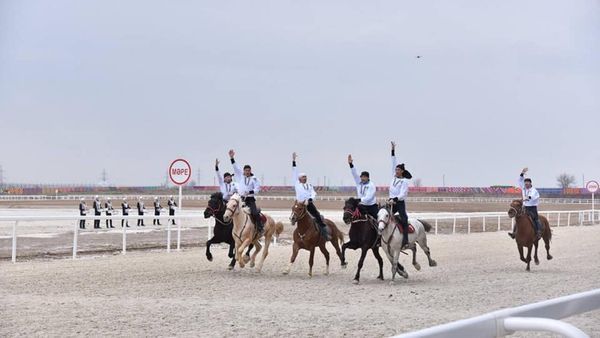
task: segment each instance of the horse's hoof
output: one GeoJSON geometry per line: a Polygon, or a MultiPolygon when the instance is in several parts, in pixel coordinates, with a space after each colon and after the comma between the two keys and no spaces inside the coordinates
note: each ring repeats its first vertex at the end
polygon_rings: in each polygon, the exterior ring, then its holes
{"type": "Polygon", "coordinates": [[[406,279],[408,279],[408,277],[409,277],[407,272],[405,271],[397,271],[397,273],[401,276],[406,279]]]}
{"type": "Polygon", "coordinates": [[[359,284],[359,280],[355,279],[351,282],[355,285],[358,285],[359,284]]]}
{"type": "Polygon", "coordinates": [[[437,262],[434,260],[432,260],[429,264],[430,267],[435,267],[437,266],[437,262]]]}
{"type": "Polygon", "coordinates": [[[419,263],[415,263],[414,265],[413,263],[414,268],[418,271],[422,270],[421,269],[421,267],[419,263]]]}
{"type": "Polygon", "coordinates": [[[244,258],[243,259],[244,263],[246,263],[250,262],[251,259],[250,256],[246,255],[242,257],[244,258]]]}
{"type": "Polygon", "coordinates": [[[384,277],[382,276],[378,276],[377,279],[381,281],[385,280],[384,279],[384,277]]]}
{"type": "Polygon", "coordinates": [[[284,275],[288,275],[290,272],[290,270],[288,269],[286,270],[285,270],[281,273],[284,275]]]}
{"type": "Polygon", "coordinates": [[[311,278],[313,277],[312,273],[308,273],[308,277],[311,278]]]}
{"type": "Polygon", "coordinates": [[[547,260],[552,260],[553,258],[553,256],[549,255],[547,256],[547,260]]]}
{"type": "Polygon", "coordinates": [[[206,256],[208,261],[211,262],[213,261],[213,256],[212,255],[208,255],[206,256]]]}
{"type": "Polygon", "coordinates": [[[348,265],[349,264],[345,262],[341,264],[341,268],[344,269],[346,269],[348,265]]]}
{"type": "Polygon", "coordinates": [[[534,261],[535,265],[539,265],[540,263],[538,259],[537,259],[534,261]]]}
{"type": "Polygon", "coordinates": [[[256,267],[255,266],[255,262],[250,262],[249,266],[252,268],[256,267]]]}
{"type": "Polygon", "coordinates": [[[526,271],[531,271],[529,265],[526,269],[526,271]]]}
{"type": "Polygon", "coordinates": [[[234,269],[234,266],[230,265],[229,265],[227,269],[230,271],[234,269]]]}
{"type": "Polygon", "coordinates": [[[228,256],[229,258],[233,258],[234,256],[234,254],[233,253],[229,253],[228,256]]]}

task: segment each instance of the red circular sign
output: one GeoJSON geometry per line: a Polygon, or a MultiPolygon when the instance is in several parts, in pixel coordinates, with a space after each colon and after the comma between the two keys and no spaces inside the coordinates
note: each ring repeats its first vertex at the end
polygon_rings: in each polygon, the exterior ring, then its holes
{"type": "Polygon", "coordinates": [[[587,190],[591,193],[594,193],[598,191],[600,187],[600,184],[596,181],[589,181],[586,185],[587,190]]]}
{"type": "Polygon", "coordinates": [[[190,163],[184,159],[175,159],[169,167],[169,176],[171,181],[176,185],[184,185],[190,180],[192,172],[190,163]]]}

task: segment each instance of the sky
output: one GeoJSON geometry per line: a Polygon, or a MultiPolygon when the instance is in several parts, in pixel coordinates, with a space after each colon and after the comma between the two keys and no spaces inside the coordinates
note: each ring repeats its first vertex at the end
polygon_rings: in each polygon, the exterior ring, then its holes
{"type": "Polygon", "coordinates": [[[600,0],[466,1],[134,1],[0,0],[0,160],[6,182],[35,183],[97,183],[104,168],[111,183],[122,185],[161,185],[170,161],[180,157],[188,159],[200,184],[214,184],[214,158],[222,160],[222,170],[231,170],[226,151],[235,148],[238,162],[251,164],[256,175],[269,186],[291,181],[291,152],[299,152],[298,165],[316,185],[327,177],[329,185],[351,185],[352,179],[346,158],[351,153],[359,170],[369,170],[376,185],[388,185],[391,178],[389,141],[398,142],[397,158],[426,186],[456,186],[514,185],[520,170],[527,165],[536,186],[555,187],[558,173],[574,174],[580,186],[583,179],[600,179],[600,61],[600,0]]]}

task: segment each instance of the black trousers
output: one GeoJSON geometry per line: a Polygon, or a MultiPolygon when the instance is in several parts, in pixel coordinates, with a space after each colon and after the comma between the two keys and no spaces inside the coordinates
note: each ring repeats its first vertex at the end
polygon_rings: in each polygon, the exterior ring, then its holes
{"type": "Polygon", "coordinates": [[[317,222],[321,227],[325,227],[325,225],[323,221],[323,219],[320,213],[313,202],[309,202],[307,206],[307,210],[312,217],[314,217],[317,222]]]}
{"type": "MultiPolygon", "coordinates": [[[[83,219],[79,221],[79,225],[80,229],[85,229],[85,220],[83,219]]],[[[84,216],[83,214],[82,216],[84,216]]]]}
{"type": "Polygon", "coordinates": [[[359,205],[359,209],[363,215],[364,214],[367,215],[367,214],[372,216],[376,221],[378,216],[377,216],[379,209],[377,204],[372,204],[374,205],[359,205]]]}
{"type": "MultiPolygon", "coordinates": [[[[100,221],[99,219],[95,219],[94,222],[94,228],[100,228],[100,221]]],[[[101,213],[97,212],[96,214],[95,212],[95,216],[101,216],[101,213]]]]}
{"type": "Polygon", "coordinates": [[[244,200],[245,204],[250,208],[252,218],[257,226],[257,227],[262,228],[262,223],[260,219],[260,214],[256,205],[256,201],[254,197],[246,197],[244,200]]]}
{"type": "MultiPolygon", "coordinates": [[[[109,227],[113,227],[112,223],[112,219],[107,219],[106,221],[106,225],[107,229],[109,227]]],[[[112,216],[112,214],[107,214],[109,213],[105,214],[108,216],[112,216]]]]}
{"type": "MultiPolygon", "coordinates": [[[[173,216],[175,215],[175,211],[174,209],[170,209],[169,212],[169,216],[173,216]]],[[[173,219],[171,219],[172,224],[175,225],[176,225],[174,217],[173,219]]]]}
{"type": "Polygon", "coordinates": [[[538,206],[525,206],[525,209],[526,211],[533,220],[534,221],[534,225],[536,232],[542,230],[542,226],[540,221],[539,218],[537,207],[538,206]]]}
{"type": "Polygon", "coordinates": [[[406,210],[406,206],[405,201],[398,200],[393,204],[392,209],[392,213],[394,214],[398,213],[398,218],[399,222],[402,227],[403,231],[403,241],[408,239],[408,216],[406,210]]]}
{"type": "MultiPolygon", "coordinates": [[[[137,221],[137,226],[141,226],[140,225],[144,226],[144,223],[143,218],[139,218],[137,221]]],[[[143,213],[138,213],[139,216],[143,216],[143,213]]]]}
{"type": "MultiPolygon", "coordinates": [[[[153,225],[161,225],[160,222],[160,220],[158,219],[154,219],[153,221],[153,225]]],[[[155,211],[155,215],[154,213],[155,216],[160,216],[160,211],[155,211]]]]}

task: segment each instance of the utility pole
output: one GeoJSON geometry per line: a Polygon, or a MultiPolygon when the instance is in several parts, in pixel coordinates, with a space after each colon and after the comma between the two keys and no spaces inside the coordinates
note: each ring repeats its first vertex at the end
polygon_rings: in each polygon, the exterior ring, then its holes
{"type": "Polygon", "coordinates": [[[196,185],[198,186],[202,185],[200,183],[201,176],[201,173],[199,169],[197,171],[197,181],[196,185]]]}
{"type": "Polygon", "coordinates": [[[4,185],[4,173],[2,165],[0,165],[0,187],[3,187],[4,185]]]}
{"type": "Polygon", "coordinates": [[[101,179],[102,185],[108,185],[107,174],[106,168],[105,170],[104,168],[101,174],[101,179]]]}
{"type": "Polygon", "coordinates": [[[444,173],[442,179],[443,182],[442,186],[445,187],[446,186],[445,181],[445,175],[444,173]]]}

